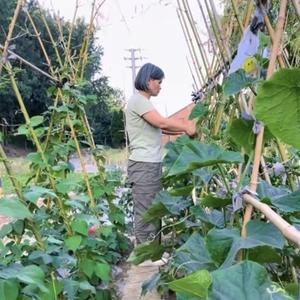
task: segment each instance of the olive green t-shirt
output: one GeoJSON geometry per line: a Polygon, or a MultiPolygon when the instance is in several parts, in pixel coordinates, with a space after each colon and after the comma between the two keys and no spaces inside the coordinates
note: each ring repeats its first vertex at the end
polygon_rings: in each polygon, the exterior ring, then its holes
{"type": "Polygon", "coordinates": [[[153,126],[144,120],[142,116],[146,113],[155,109],[152,103],[145,97],[139,94],[134,94],[129,100],[127,105],[126,112],[126,129],[128,134],[129,140],[129,148],[131,153],[129,159],[134,161],[151,162],[162,162],[161,147],[161,129],[153,126]]]}

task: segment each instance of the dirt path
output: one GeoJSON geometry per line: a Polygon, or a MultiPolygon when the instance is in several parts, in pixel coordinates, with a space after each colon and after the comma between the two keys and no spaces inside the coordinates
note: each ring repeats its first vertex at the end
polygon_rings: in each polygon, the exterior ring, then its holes
{"type": "Polygon", "coordinates": [[[161,299],[160,295],[156,292],[148,293],[143,297],[141,297],[142,286],[143,282],[150,278],[152,275],[158,272],[158,267],[154,266],[145,266],[141,267],[132,265],[127,272],[127,276],[125,280],[124,285],[122,292],[122,300],[139,300],[137,299],[146,300],[159,300],[161,299]]]}

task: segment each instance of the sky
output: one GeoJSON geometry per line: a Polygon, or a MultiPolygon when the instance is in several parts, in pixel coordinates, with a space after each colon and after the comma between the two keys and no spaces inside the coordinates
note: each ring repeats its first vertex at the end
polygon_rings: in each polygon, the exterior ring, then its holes
{"type": "MultiPolygon", "coordinates": [[[[126,49],[141,49],[135,53],[138,58],[135,63],[139,66],[145,63],[150,62],[162,68],[165,74],[165,78],[162,84],[162,89],[159,95],[153,99],[153,103],[159,112],[165,116],[169,116],[187,105],[191,103],[191,94],[193,90],[193,82],[187,62],[188,50],[184,37],[176,12],[176,0],[106,0],[101,10],[101,14],[97,21],[98,32],[97,33],[97,39],[104,51],[104,55],[102,59],[103,75],[108,76],[110,86],[123,90],[126,100],[130,97],[133,91],[132,84],[132,75],[130,67],[130,61],[123,59],[130,56],[130,52],[126,49]]],[[[76,0],[40,0],[39,2],[45,7],[53,9],[66,19],[72,19],[75,8],[76,0]]],[[[91,0],[79,0],[80,6],[78,15],[84,17],[89,20],[90,7],[91,0]]]]}

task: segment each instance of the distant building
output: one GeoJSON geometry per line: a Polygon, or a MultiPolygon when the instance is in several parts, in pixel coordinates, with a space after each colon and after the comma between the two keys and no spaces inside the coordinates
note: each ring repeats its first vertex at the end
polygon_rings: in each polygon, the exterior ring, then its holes
{"type": "MultiPolygon", "coordinates": [[[[167,118],[171,119],[178,120],[188,119],[189,115],[195,104],[193,103],[191,103],[180,110],[174,113],[167,118]]],[[[163,134],[162,137],[162,141],[163,145],[164,145],[170,141],[172,141],[177,140],[175,139],[181,135],[171,135],[163,134]]]]}

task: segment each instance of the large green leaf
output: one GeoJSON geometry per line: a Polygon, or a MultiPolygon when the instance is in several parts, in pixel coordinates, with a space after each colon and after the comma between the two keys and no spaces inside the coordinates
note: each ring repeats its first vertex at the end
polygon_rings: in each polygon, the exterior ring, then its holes
{"type": "Polygon", "coordinates": [[[275,187],[266,182],[267,181],[260,180],[258,185],[257,188],[257,193],[259,198],[264,202],[271,203],[272,199],[274,199],[282,197],[289,194],[289,190],[285,187],[275,187]]]}
{"type": "Polygon", "coordinates": [[[204,167],[224,163],[239,163],[243,161],[241,154],[237,152],[227,151],[222,150],[221,148],[214,144],[203,144],[197,141],[191,141],[183,147],[181,152],[178,157],[174,163],[171,167],[167,175],[168,176],[183,174],[188,173],[192,171],[204,167]]]}
{"type": "Polygon", "coordinates": [[[212,278],[210,274],[207,270],[200,270],[185,277],[168,283],[169,288],[174,291],[186,294],[186,295],[194,297],[194,296],[201,297],[205,298],[206,300],[208,293],[208,289],[212,283],[212,278]]]}
{"type": "Polygon", "coordinates": [[[201,102],[197,102],[197,103],[193,109],[190,115],[189,116],[189,120],[196,119],[194,118],[202,119],[206,116],[209,111],[207,107],[202,103],[201,102]]]}
{"type": "Polygon", "coordinates": [[[128,259],[128,262],[130,262],[136,265],[137,265],[146,260],[150,259],[153,261],[155,261],[161,258],[163,253],[165,250],[164,246],[160,244],[157,240],[155,240],[151,242],[146,242],[142,244],[136,246],[128,259]]]}
{"type": "Polygon", "coordinates": [[[297,191],[281,197],[277,198],[272,198],[271,201],[273,205],[277,207],[280,211],[285,212],[296,212],[300,211],[300,190],[297,191]]]}
{"type": "Polygon", "coordinates": [[[0,202],[0,215],[11,217],[15,219],[23,219],[28,218],[28,219],[32,218],[32,214],[31,213],[26,206],[17,199],[15,198],[10,199],[8,198],[2,198],[0,202]]]}
{"type": "Polygon", "coordinates": [[[208,232],[206,241],[208,250],[212,257],[214,261],[215,261],[219,264],[223,262],[227,256],[230,249],[232,245],[233,241],[240,238],[240,233],[238,229],[236,228],[231,228],[233,229],[227,228],[221,229],[213,228],[208,232]]]}
{"type": "Polygon", "coordinates": [[[3,300],[16,300],[19,294],[19,284],[17,281],[13,280],[0,280],[0,299],[3,300]]]}
{"type": "Polygon", "coordinates": [[[239,250],[244,249],[249,249],[254,248],[260,246],[270,246],[278,249],[282,249],[284,245],[284,238],[281,232],[271,223],[267,223],[257,220],[253,220],[248,223],[246,227],[247,231],[247,237],[243,238],[239,237],[234,239],[230,250],[227,257],[222,266],[223,267],[227,267],[232,265],[239,250]]]}
{"type": "Polygon", "coordinates": [[[171,142],[167,143],[165,147],[167,150],[167,152],[165,156],[164,155],[163,163],[166,170],[164,171],[167,173],[181,152],[183,147],[189,142],[192,140],[186,135],[182,135],[173,142],[171,142]]]}
{"type": "Polygon", "coordinates": [[[191,205],[191,201],[190,200],[183,197],[178,197],[172,196],[166,191],[162,191],[158,193],[157,193],[155,197],[155,201],[147,211],[144,216],[144,221],[146,222],[150,222],[166,215],[166,214],[179,215],[182,210],[187,207],[191,205]]]}
{"type": "Polygon", "coordinates": [[[267,271],[260,265],[254,262],[248,261],[243,261],[243,262],[229,268],[224,269],[220,269],[211,273],[213,281],[207,300],[212,300],[276,300],[280,300],[287,299],[291,300],[293,299],[284,292],[277,284],[271,281],[268,277],[267,271]]]}
{"type": "Polygon", "coordinates": [[[194,272],[200,269],[207,268],[213,264],[211,256],[206,247],[205,242],[203,238],[200,234],[195,232],[189,238],[181,247],[176,250],[174,258],[174,263],[178,266],[180,266],[184,269],[189,273],[194,272]]]}
{"type": "Polygon", "coordinates": [[[284,69],[277,72],[268,80],[262,83],[259,88],[255,103],[254,111],[257,119],[263,121],[266,126],[268,127],[272,134],[284,142],[300,149],[300,141],[299,137],[300,133],[300,112],[299,108],[300,102],[300,69],[284,69]]]}
{"type": "Polygon", "coordinates": [[[255,79],[247,75],[243,69],[240,69],[235,72],[229,75],[224,81],[223,88],[224,96],[230,96],[239,93],[243,88],[248,87],[255,83],[255,79]]]}
{"type": "Polygon", "coordinates": [[[225,225],[224,219],[224,215],[222,211],[215,209],[214,209],[207,211],[202,207],[200,206],[192,206],[190,209],[190,211],[194,216],[197,219],[201,220],[201,221],[206,223],[211,224],[219,228],[223,228],[225,225]]]}

